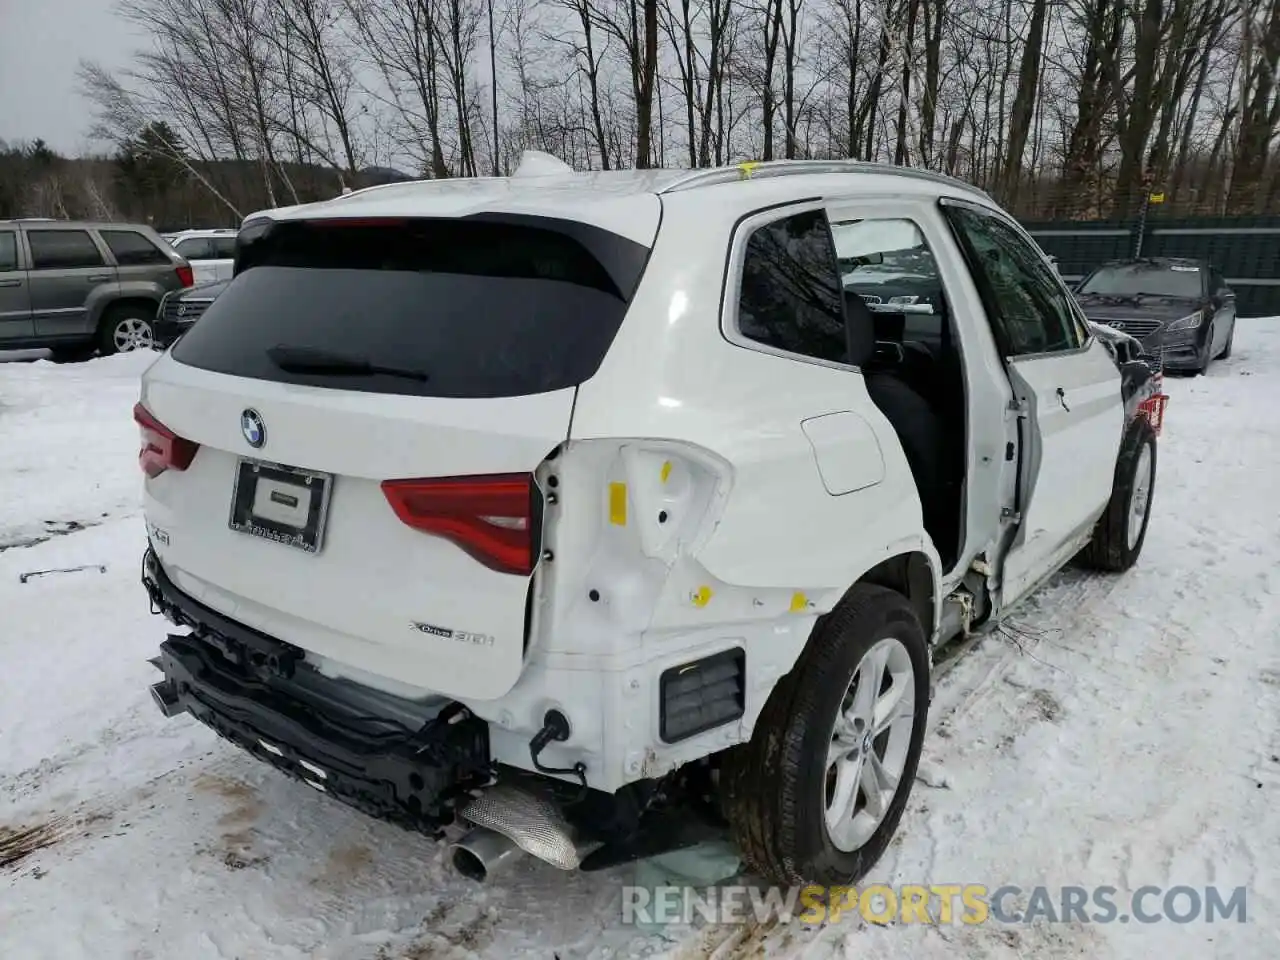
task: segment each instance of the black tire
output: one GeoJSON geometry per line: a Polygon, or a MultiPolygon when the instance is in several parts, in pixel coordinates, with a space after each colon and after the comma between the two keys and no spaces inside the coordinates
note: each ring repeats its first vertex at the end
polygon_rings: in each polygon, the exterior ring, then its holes
{"type": "Polygon", "coordinates": [[[1233,319],[1227,342],[1219,355],[1218,359],[1228,359],[1232,353],[1235,328],[1235,323],[1233,319]]]}
{"type": "Polygon", "coordinates": [[[51,348],[51,360],[56,363],[69,363],[82,362],[93,357],[96,351],[96,346],[92,343],[69,346],[62,346],[51,348]]]}
{"type": "Polygon", "coordinates": [[[118,333],[125,324],[134,325],[139,324],[145,328],[145,342],[140,340],[136,345],[127,349],[151,349],[151,345],[154,341],[154,309],[149,310],[142,305],[125,304],[108,308],[100,321],[97,333],[97,344],[101,355],[107,356],[120,352],[125,352],[126,348],[119,344],[118,333]]]}
{"type": "Polygon", "coordinates": [[[1198,367],[1194,370],[1193,375],[1206,375],[1214,358],[1213,353],[1213,345],[1215,333],[1211,325],[1207,333],[1204,355],[1201,362],[1198,367]]]}
{"type": "Polygon", "coordinates": [[[781,885],[855,883],[873,866],[890,843],[908,801],[919,762],[929,704],[929,655],[924,631],[910,604],[901,594],[883,587],[861,584],[854,587],[835,610],[820,620],[794,670],[777,684],[757,722],[751,741],[729,751],[722,771],[725,809],[735,840],[750,870],[768,880],[781,885]],[[889,637],[899,640],[910,658],[914,679],[913,724],[902,773],[882,820],[862,846],[848,853],[833,845],[825,820],[828,751],[832,743],[832,728],[861,659],[876,642],[889,637]]]}
{"type": "Polygon", "coordinates": [[[1140,555],[1148,528],[1157,467],[1157,447],[1155,431],[1145,416],[1139,416],[1128,428],[1117,460],[1112,495],[1094,530],[1093,538],[1081,554],[1082,561],[1092,568],[1109,572],[1123,572],[1132,567],[1140,555]],[[1131,503],[1143,448],[1150,448],[1150,475],[1146,496],[1146,505],[1141,518],[1141,527],[1130,544],[1131,503]]]}

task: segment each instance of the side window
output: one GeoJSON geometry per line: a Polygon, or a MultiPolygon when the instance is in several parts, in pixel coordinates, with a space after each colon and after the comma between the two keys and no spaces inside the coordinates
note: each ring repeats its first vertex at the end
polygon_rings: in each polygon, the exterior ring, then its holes
{"type": "Polygon", "coordinates": [[[1085,331],[1069,295],[1034,248],[1008,224],[998,217],[963,206],[947,205],[945,211],[964,248],[1002,351],[1009,357],[1077,349],[1084,341],[1085,331]]]}
{"type": "Polygon", "coordinates": [[[102,255],[87,231],[79,230],[28,230],[27,236],[31,252],[33,270],[52,269],[65,269],[102,266],[104,262],[102,255]]]}
{"type": "Polygon", "coordinates": [[[738,328],[744,337],[780,350],[827,361],[843,362],[847,356],[842,297],[830,231],[824,212],[817,210],[796,214],[755,229],[746,243],[738,303],[738,328]]]}
{"type": "Polygon", "coordinates": [[[128,266],[158,264],[164,265],[170,262],[168,256],[143,235],[135,231],[124,230],[114,231],[102,230],[101,235],[120,266],[128,266]]]}
{"type": "Polygon", "coordinates": [[[831,225],[844,293],[859,296],[877,317],[877,339],[923,343],[933,350],[942,349],[946,335],[945,302],[942,283],[934,256],[917,224],[908,219],[869,218],[852,220],[836,219],[831,225]]]}
{"type": "Polygon", "coordinates": [[[16,234],[11,231],[0,232],[0,272],[14,271],[18,269],[16,234]]]}
{"type": "Polygon", "coordinates": [[[212,242],[214,258],[219,259],[234,259],[235,253],[235,236],[230,237],[217,237],[213,238],[212,242]]]}
{"type": "Polygon", "coordinates": [[[214,259],[210,241],[207,237],[196,237],[180,241],[175,248],[178,254],[188,260],[199,260],[214,259]]]}

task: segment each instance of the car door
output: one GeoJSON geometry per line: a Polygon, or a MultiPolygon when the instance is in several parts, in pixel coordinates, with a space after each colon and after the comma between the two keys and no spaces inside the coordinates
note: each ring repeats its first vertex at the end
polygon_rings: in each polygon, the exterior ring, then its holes
{"type": "Polygon", "coordinates": [[[27,272],[23,269],[17,230],[13,229],[0,230],[0,346],[32,337],[34,333],[27,272]]]}
{"type": "Polygon", "coordinates": [[[991,208],[965,203],[947,203],[946,213],[963,247],[995,337],[1003,355],[1024,429],[1021,451],[1017,532],[1002,566],[1001,604],[1013,603],[1077,551],[1109,499],[1123,427],[1123,410],[1119,373],[1104,345],[1090,334],[1068,291],[1040,252],[1017,225],[991,208]]]}
{"type": "Polygon", "coordinates": [[[87,304],[90,294],[98,285],[115,282],[115,268],[108,265],[103,251],[89,231],[83,228],[43,227],[24,229],[30,257],[29,281],[32,311],[36,335],[41,338],[92,334],[93,330],[87,304]]]}
{"type": "Polygon", "coordinates": [[[181,239],[175,246],[175,251],[187,261],[193,269],[194,284],[198,285],[218,279],[212,238],[205,235],[181,239]]]}

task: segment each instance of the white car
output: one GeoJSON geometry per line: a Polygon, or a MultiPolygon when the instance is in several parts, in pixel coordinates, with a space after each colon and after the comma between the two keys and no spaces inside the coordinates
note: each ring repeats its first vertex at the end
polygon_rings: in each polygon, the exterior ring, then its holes
{"type": "Polygon", "coordinates": [[[946,643],[988,629],[1075,554],[1110,572],[1133,565],[1143,546],[1156,467],[1156,434],[1144,411],[1150,376],[1126,380],[1036,245],[983,192],[925,171],[847,162],[782,162],[712,170],[578,174],[543,163],[529,176],[389,185],[252,217],[243,225],[241,271],[193,328],[146,372],[137,408],[149,543],[142,566],[153,608],[187,629],[161,644],[154,698],[165,715],[188,713],[270,764],[365,811],[429,833],[451,827],[455,866],[478,879],[523,851],[564,869],[592,870],[730,832],[753,869],[778,882],[851,883],[885,851],[908,800],[925,732],[933,652],[946,643]],[[859,254],[933,262],[937,288],[907,302],[870,304],[842,280],[837,251],[851,232],[859,254]]]}
{"type": "Polygon", "coordinates": [[[195,275],[195,283],[200,284],[223,280],[230,280],[233,276],[236,230],[230,229],[204,229],[183,231],[166,237],[171,246],[192,265],[195,275]]]}

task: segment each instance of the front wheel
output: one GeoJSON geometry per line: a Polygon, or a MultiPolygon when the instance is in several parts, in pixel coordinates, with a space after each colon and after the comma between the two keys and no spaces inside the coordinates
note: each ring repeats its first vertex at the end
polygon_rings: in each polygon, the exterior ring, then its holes
{"type": "Polygon", "coordinates": [[[756,725],[751,741],[730,751],[725,764],[725,806],[736,841],[750,869],[781,885],[856,883],[885,851],[902,817],[917,770],[926,725],[929,696],[929,658],[924,629],[904,596],[884,587],[859,584],[818,625],[794,670],[776,686],[756,725]]]}
{"type": "Polygon", "coordinates": [[[99,332],[99,348],[101,353],[105,355],[151,349],[154,343],[154,332],[152,318],[145,309],[139,306],[123,306],[110,309],[103,319],[99,332]]]}
{"type": "Polygon", "coordinates": [[[1206,375],[1214,358],[1213,351],[1213,345],[1215,337],[1215,331],[1212,326],[1208,331],[1202,360],[1198,367],[1194,370],[1194,375],[1206,375]]]}
{"type": "Polygon", "coordinates": [[[1138,416],[1128,429],[1116,464],[1113,491],[1105,511],[1097,523],[1092,539],[1080,556],[1086,564],[1100,570],[1118,573],[1127,570],[1135,564],[1142,550],[1148,526],[1156,471],[1156,436],[1152,425],[1145,416],[1138,416]]]}
{"type": "Polygon", "coordinates": [[[1235,328],[1235,323],[1233,320],[1225,346],[1219,355],[1218,359],[1226,359],[1230,358],[1232,353],[1235,328]]]}

